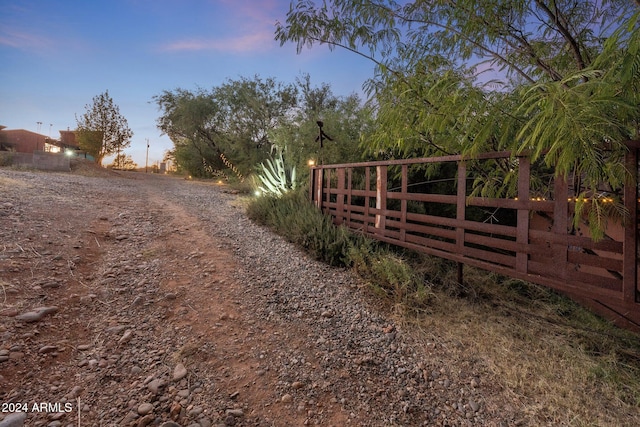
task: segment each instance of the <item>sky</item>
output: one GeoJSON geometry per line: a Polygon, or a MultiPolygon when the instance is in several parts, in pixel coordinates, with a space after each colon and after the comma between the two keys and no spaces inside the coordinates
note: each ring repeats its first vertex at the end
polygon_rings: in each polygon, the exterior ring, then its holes
{"type": "Polygon", "coordinates": [[[275,22],[285,22],[290,0],[0,0],[0,124],[10,129],[25,129],[59,139],[59,130],[76,129],[76,118],[82,115],[94,97],[107,91],[134,133],[130,147],[124,150],[141,167],[146,164],[147,138],[149,142],[148,165],[161,161],[166,151],[172,148],[172,142],[157,129],[156,122],[161,113],[152,98],[166,90],[210,88],[241,77],[273,77],[284,83],[294,83],[296,78],[308,73],[314,85],[329,84],[336,95],[362,94],[362,83],[373,75],[373,62],[344,50],[329,50],[327,46],[315,46],[298,54],[293,43],[282,45],[274,40],[275,22]]]}

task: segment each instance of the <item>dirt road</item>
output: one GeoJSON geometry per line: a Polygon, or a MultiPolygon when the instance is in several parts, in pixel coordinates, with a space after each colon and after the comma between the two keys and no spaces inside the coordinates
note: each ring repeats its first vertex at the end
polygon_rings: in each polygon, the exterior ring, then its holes
{"type": "Polygon", "coordinates": [[[235,196],[225,192],[224,187],[155,175],[105,173],[94,176],[0,170],[0,405],[0,421],[18,409],[27,412],[25,426],[267,426],[510,425],[520,417],[487,377],[481,359],[455,360],[455,344],[433,340],[417,342],[363,291],[364,284],[348,272],[321,265],[246,218],[235,196]]]}

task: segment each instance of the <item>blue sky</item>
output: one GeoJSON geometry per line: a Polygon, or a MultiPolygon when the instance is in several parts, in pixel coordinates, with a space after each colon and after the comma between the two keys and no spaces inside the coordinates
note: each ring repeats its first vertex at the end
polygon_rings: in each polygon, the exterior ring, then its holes
{"type": "Polygon", "coordinates": [[[317,46],[298,55],[294,44],[279,45],[274,39],[275,21],[285,22],[290,2],[285,0],[0,0],[0,124],[10,129],[27,129],[57,138],[60,130],[75,129],[76,115],[81,116],[93,97],[107,90],[134,133],[131,145],[126,151],[141,167],[145,164],[146,138],[150,141],[149,164],[161,160],[165,151],[172,147],[171,141],[156,128],[156,120],[160,114],[151,98],[165,90],[207,88],[216,87],[226,80],[257,75],[263,78],[274,77],[285,83],[292,83],[304,73],[310,74],[313,84],[329,83],[337,96],[361,91],[363,82],[373,74],[373,64],[360,56],[341,50],[330,51],[326,46],[317,46]]]}

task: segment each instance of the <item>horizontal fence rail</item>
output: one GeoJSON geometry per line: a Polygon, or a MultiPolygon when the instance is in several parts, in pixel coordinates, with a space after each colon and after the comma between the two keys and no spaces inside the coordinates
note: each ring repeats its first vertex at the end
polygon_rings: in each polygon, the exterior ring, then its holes
{"type": "Polygon", "coordinates": [[[576,228],[572,226],[574,202],[569,195],[569,185],[563,177],[555,178],[551,197],[532,197],[531,166],[528,157],[519,157],[514,161],[508,152],[486,153],[476,157],[473,161],[512,161],[517,169],[517,198],[470,197],[473,178],[467,170],[468,160],[461,156],[448,156],[428,158],[316,166],[311,169],[310,197],[317,207],[332,216],[334,223],[356,230],[381,241],[539,284],[561,291],[600,314],[623,326],[640,330],[640,313],[637,260],[638,256],[638,189],[637,185],[638,147],[631,146],[626,160],[628,169],[634,173],[634,184],[626,186],[624,197],[629,216],[624,224],[612,224],[605,238],[596,242],[591,239],[586,226],[576,228]],[[445,179],[413,183],[412,178],[426,175],[415,172],[436,166],[445,171],[445,179]]]}

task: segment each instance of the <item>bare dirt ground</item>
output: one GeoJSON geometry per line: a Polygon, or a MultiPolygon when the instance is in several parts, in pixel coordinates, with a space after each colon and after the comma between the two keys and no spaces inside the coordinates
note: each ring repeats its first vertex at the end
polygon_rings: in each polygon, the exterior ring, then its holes
{"type": "Polygon", "coordinates": [[[463,354],[457,343],[436,337],[417,342],[362,290],[363,284],[349,272],[318,264],[271,233],[251,223],[225,187],[150,174],[95,171],[89,168],[81,174],[43,173],[0,169],[0,425],[51,426],[293,426],[486,425],[491,426],[534,425],[517,403],[503,393],[480,355],[463,354]],[[27,414],[11,425],[19,410],[27,414]]]}

